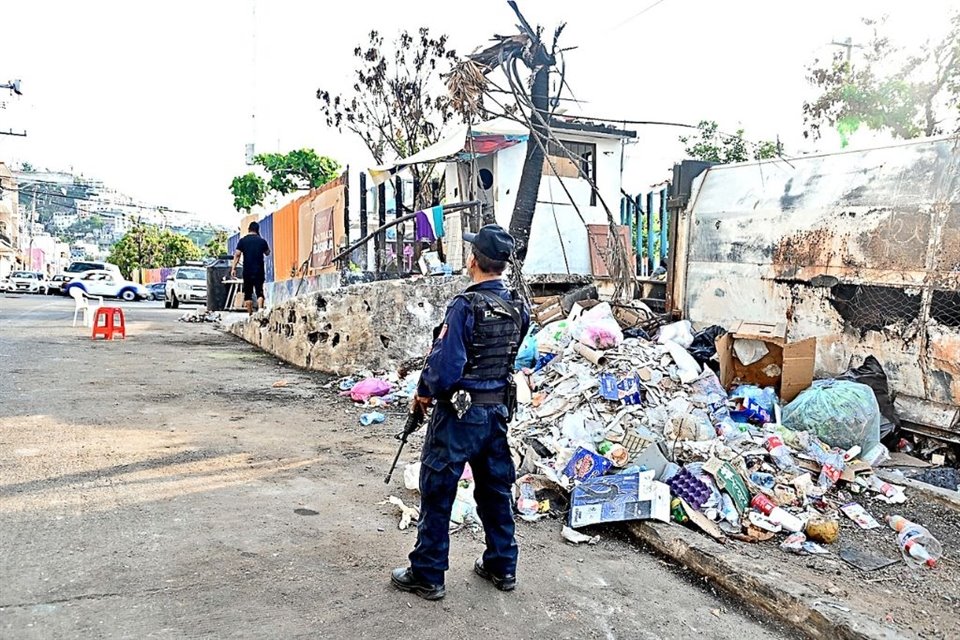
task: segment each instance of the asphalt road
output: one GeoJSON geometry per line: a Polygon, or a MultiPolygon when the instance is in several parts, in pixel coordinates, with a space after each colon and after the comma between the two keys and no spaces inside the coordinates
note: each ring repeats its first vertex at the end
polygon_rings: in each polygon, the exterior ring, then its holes
{"type": "Polygon", "coordinates": [[[387,582],[390,568],[403,565],[415,533],[397,530],[398,513],[382,501],[391,493],[416,504],[416,495],[403,489],[399,472],[389,488],[382,483],[402,417],[392,415],[386,424],[360,428],[357,409],[324,387],[326,378],[292,369],[208,325],[177,323],[182,311],[164,310],[161,303],[123,303],[129,333],[126,341],[92,342],[87,329],[71,327],[73,301],[59,298],[0,296],[0,638],[53,638],[503,638],[783,638],[786,634],[770,622],[758,621],[669,563],[602,530],[597,546],[573,547],[559,539],[560,522],[519,523],[521,555],[518,591],[504,595],[472,574],[472,561],[482,550],[482,536],[466,530],[453,534],[447,599],[435,604],[393,590],[387,582]]]}

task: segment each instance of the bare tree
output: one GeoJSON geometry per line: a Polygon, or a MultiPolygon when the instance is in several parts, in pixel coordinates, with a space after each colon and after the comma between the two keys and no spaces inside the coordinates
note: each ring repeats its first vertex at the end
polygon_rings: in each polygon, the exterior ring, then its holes
{"type": "MultiPolygon", "coordinates": [[[[449,70],[457,54],[447,46],[448,36],[432,37],[425,26],[414,33],[402,30],[390,48],[378,31],[370,31],[368,44],[354,48],[356,66],[353,89],[340,95],[321,88],[316,92],[328,126],[353,132],[361,138],[378,164],[409,156],[438,141],[455,115],[440,77],[449,70]]],[[[416,206],[423,207],[431,205],[434,195],[430,190],[435,164],[411,165],[410,170],[420,187],[420,192],[415,195],[416,206]]]]}

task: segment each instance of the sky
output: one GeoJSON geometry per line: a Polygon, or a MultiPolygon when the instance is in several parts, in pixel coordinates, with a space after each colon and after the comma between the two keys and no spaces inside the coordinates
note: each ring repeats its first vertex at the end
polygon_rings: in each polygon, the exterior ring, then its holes
{"type": "MultiPolygon", "coordinates": [[[[514,34],[515,18],[504,0],[465,3],[448,0],[321,2],[302,0],[32,0],[4,3],[4,33],[0,40],[0,80],[22,79],[22,98],[0,90],[0,130],[28,131],[27,137],[0,136],[0,160],[15,164],[26,161],[39,168],[70,170],[100,180],[141,201],[196,213],[214,223],[235,225],[239,219],[227,188],[233,176],[246,172],[243,147],[252,141],[259,153],[311,147],[359,170],[374,164],[359,139],[327,128],[315,97],[317,87],[343,91],[351,86],[352,52],[372,28],[391,36],[403,28],[449,34],[452,47],[465,53],[485,44],[494,33],[514,34]]],[[[816,0],[772,2],[768,0],[642,0],[638,2],[519,0],[528,21],[548,27],[567,22],[561,44],[579,47],[567,54],[567,80],[577,101],[565,103],[571,115],[696,123],[703,119],[718,120],[722,132],[745,128],[748,140],[780,138],[789,154],[837,148],[839,140],[829,137],[815,145],[802,139],[802,102],[812,96],[804,69],[814,58],[832,55],[831,40],[866,38],[859,17],[887,14],[898,38],[918,43],[942,26],[952,0],[816,0]]],[[[627,192],[640,193],[669,176],[669,167],[684,156],[679,129],[643,126],[627,153],[623,182],[627,192]]]]}

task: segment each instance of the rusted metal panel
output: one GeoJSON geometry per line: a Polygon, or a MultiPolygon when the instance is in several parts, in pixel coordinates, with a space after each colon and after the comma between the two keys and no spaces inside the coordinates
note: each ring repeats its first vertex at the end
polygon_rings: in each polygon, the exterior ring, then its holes
{"type": "Polygon", "coordinates": [[[703,175],[679,224],[687,240],[678,242],[679,295],[686,316],[696,323],[730,325],[738,321],[787,322],[789,339],[818,338],[817,369],[819,375],[838,374],[872,352],[884,365],[894,393],[947,407],[960,404],[960,138],[925,139],[883,148],[801,158],[712,167],[703,175]]]}

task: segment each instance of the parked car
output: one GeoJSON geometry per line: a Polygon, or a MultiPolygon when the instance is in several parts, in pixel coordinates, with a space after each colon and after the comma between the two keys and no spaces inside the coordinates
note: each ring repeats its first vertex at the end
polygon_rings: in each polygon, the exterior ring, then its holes
{"type": "Polygon", "coordinates": [[[167,279],[165,291],[166,295],[165,307],[177,309],[181,303],[206,303],[207,297],[206,270],[199,261],[195,263],[186,263],[173,269],[167,279]]]}
{"type": "Polygon", "coordinates": [[[32,293],[42,293],[44,285],[44,277],[42,273],[30,271],[16,271],[11,273],[8,287],[11,292],[32,293]]]}
{"type": "Polygon", "coordinates": [[[162,301],[166,300],[166,296],[165,292],[166,284],[164,283],[153,283],[146,286],[151,295],[151,300],[155,300],[162,301]]]}
{"type": "Polygon", "coordinates": [[[145,300],[149,298],[150,293],[146,287],[137,283],[126,280],[109,270],[92,270],[81,274],[68,282],[62,289],[67,293],[74,288],[78,288],[90,295],[97,296],[121,298],[126,301],[145,300]]]}
{"type": "Polygon", "coordinates": [[[45,281],[43,288],[45,294],[50,295],[64,295],[63,286],[71,280],[71,275],[65,274],[58,274],[51,277],[49,280],[45,281]]]}
{"type": "Polygon", "coordinates": [[[99,270],[112,271],[118,278],[123,279],[120,269],[117,265],[111,263],[100,261],[74,261],[65,269],[65,273],[75,275],[94,270],[99,270]]]}

